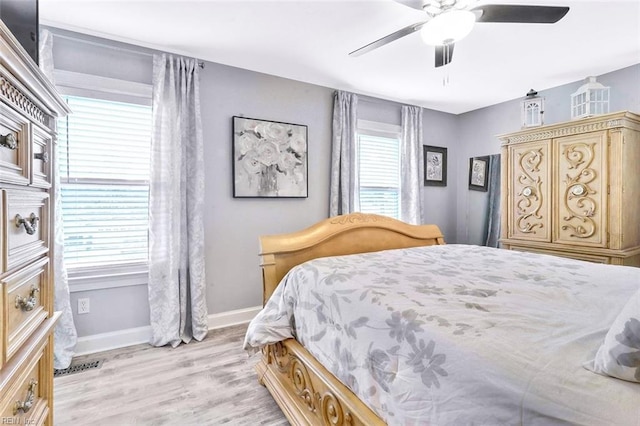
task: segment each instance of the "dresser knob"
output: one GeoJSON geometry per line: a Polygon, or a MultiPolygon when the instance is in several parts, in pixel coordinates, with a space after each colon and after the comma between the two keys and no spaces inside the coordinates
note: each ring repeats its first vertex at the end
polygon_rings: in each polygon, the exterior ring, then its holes
{"type": "Polygon", "coordinates": [[[16,296],[15,303],[15,309],[21,309],[26,312],[33,310],[37,304],[37,299],[36,294],[40,291],[36,286],[32,287],[28,298],[25,298],[19,295],[16,296]]]}
{"type": "Polygon", "coordinates": [[[15,135],[11,133],[8,134],[4,136],[0,135],[0,146],[8,148],[12,150],[17,148],[17,139],[15,135]]]}
{"type": "Polygon", "coordinates": [[[19,411],[26,413],[33,407],[35,396],[35,388],[38,384],[38,381],[32,379],[29,383],[28,391],[26,397],[24,401],[16,401],[14,407],[13,411],[13,415],[16,416],[19,411]]]}
{"type": "Polygon", "coordinates": [[[35,153],[33,158],[43,161],[43,163],[48,163],[49,161],[49,154],[46,152],[42,152],[44,153],[35,153]]]}
{"type": "Polygon", "coordinates": [[[38,223],[40,218],[35,215],[35,213],[31,213],[30,217],[25,219],[21,215],[17,214],[15,217],[15,224],[18,228],[23,225],[28,235],[32,235],[36,233],[38,223]]]}

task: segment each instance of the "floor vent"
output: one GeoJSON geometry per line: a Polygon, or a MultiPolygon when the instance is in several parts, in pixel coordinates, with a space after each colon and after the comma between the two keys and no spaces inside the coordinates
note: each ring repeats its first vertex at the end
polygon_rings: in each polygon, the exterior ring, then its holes
{"type": "Polygon", "coordinates": [[[102,367],[103,360],[96,360],[98,361],[93,361],[70,365],[67,369],[54,369],[54,377],[59,377],[82,372],[93,369],[98,369],[102,367]]]}

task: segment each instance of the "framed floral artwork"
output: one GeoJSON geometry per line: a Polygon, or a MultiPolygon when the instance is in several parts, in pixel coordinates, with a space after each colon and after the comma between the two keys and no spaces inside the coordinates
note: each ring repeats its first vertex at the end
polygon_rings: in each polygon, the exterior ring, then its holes
{"type": "Polygon", "coordinates": [[[447,148],[443,147],[428,146],[424,145],[423,148],[424,174],[424,186],[447,186],[447,148]]]}
{"type": "Polygon", "coordinates": [[[304,198],[308,196],[307,161],[308,133],[307,126],[287,123],[233,116],[233,196],[237,198],[245,197],[292,198],[304,198]]]}
{"type": "Polygon", "coordinates": [[[489,156],[483,156],[481,157],[476,157],[470,158],[469,169],[469,189],[471,190],[482,191],[486,192],[488,188],[488,174],[489,156]]]}

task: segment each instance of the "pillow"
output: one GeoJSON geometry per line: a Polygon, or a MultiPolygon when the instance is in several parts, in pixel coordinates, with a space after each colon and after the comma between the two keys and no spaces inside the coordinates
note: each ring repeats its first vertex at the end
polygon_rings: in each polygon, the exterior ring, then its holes
{"type": "Polygon", "coordinates": [[[633,382],[640,382],[640,289],[631,298],[624,307],[613,323],[596,355],[592,365],[586,367],[597,373],[633,382]]]}

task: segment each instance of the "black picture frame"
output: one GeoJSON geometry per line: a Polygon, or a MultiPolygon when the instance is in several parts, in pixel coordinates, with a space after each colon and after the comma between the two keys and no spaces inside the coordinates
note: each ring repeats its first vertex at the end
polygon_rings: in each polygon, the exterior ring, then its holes
{"type": "Polygon", "coordinates": [[[424,184],[424,186],[436,186],[447,187],[447,148],[434,146],[423,145],[424,184]]]}
{"type": "Polygon", "coordinates": [[[233,198],[308,198],[308,127],[304,125],[238,116],[232,116],[232,148],[233,198]]]}
{"type": "Polygon", "coordinates": [[[489,156],[481,156],[479,157],[471,157],[469,163],[469,189],[479,191],[486,192],[488,188],[489,160],[489,156]]]}

